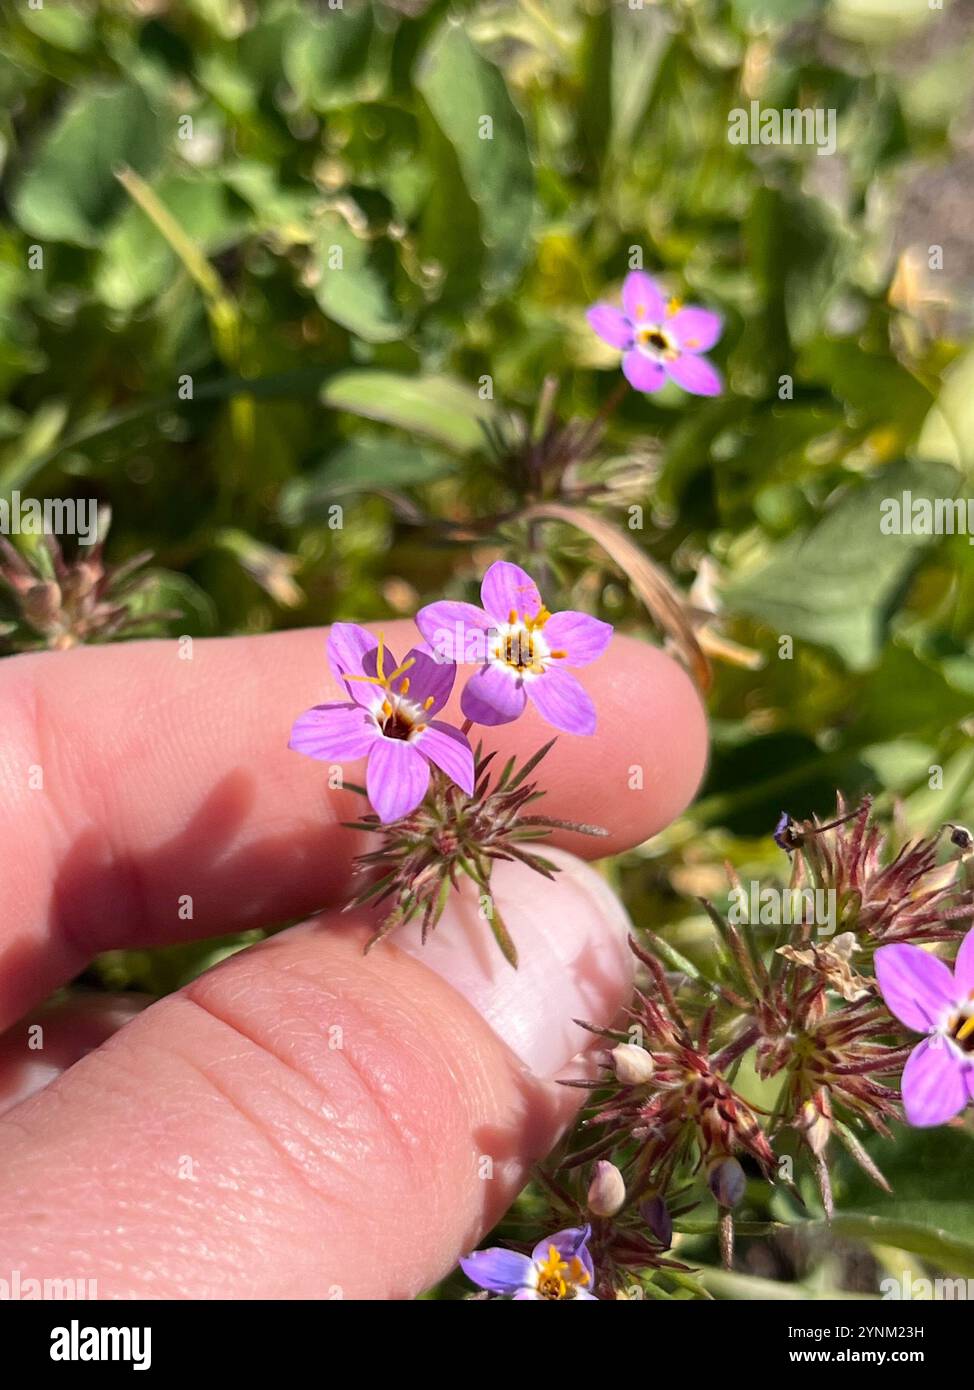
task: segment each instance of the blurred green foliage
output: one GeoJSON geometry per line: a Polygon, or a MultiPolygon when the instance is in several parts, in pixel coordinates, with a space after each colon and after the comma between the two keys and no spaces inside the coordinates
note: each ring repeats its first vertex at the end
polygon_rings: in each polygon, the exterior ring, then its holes
{"type": "MultiPolygon", "coordinates": [[[[586,328],[585,306],[613,294],[636,256],[676,293],[724,313],[722,398],[628,395],[577,485],[686,589],[703,569],[724,599],[714,630],[761,655],[760,667],[718,664],[711,700],[715,756],[698,805],[662,836],[612,867],[637,922],[663,928],[685,953],[707,950],[708,927],[692,896],[723,893],[722,857],[754,876],[787,872],[767,835],[783,807],[802,817],[870,789],[908,832],[973,817],[974,551],[966,537],[881,536],[878,504],[887,496],[966,496],[974,463],[974,226],[969,215],[974,85],[974,5],[958,0],[939,11],[915,0],[674,0],[635,5],[588,0],[302,4],[295,0],[117,0],[29,5],[7,6],[0,62],[3,217],[0,232],[0,494],[95,496],[113,505],[112,559],[153,549],[167,602],[185,614],[169,632],[228,633],[408,612],[443,592],[467,596],[489,557],[539,551],[566,599],[640,632],[653,630],[624,573],[591,542],[564,525],[523,526],[524,482],[489,447],[482,425],[531,418],[545,376],[557,376],[560,415],[592,416],[617,383],[616,360],[586,328]],[[828,158],[807,147],[731,145],[727,113],[750,103],[834,109],[839,148],[828,158]]],[[[143,958],[111,962],[105,979],[153,984],[143,958]]],[[[876,1214],[887,1200],[853,1184],[855,1210],[876,1214]]],[[[161,968],[157,988],[184,976],[183,957],[161,968]]],[[[953,1220],[941,1192],[936,1222],[953,1220]]]]}

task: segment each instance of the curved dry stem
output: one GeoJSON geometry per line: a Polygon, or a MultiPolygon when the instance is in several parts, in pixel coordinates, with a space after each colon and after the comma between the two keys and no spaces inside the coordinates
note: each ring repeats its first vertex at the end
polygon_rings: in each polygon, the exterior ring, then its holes
{"type": "Polygon", "coordinates": [[[653,561],[617,526],[585,508],[573,508],[557,502],[543,502],[531,506],[521,515],[524,520],[558,520],[575,527],[597,542],[623,572],[655,623],[671,641],[684,664],[703,694],[709,689],[712,678],[710,662],[696,635],[687,600],[662,569],[653,561]]]}

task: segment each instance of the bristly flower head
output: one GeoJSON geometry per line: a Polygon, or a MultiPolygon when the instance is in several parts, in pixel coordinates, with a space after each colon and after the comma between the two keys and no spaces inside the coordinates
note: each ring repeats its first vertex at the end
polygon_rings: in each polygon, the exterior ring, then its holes
{"type": "MultiPolygon", "coordinates": [[[[370,875],[370,881],[349,906],[390,903],[391,907],[368,947],[413,918],[420,918],[424,942],[443,914],[450,890],[459,888],[462,877],[471,879],[480,893],[488,898],[492,866],[497,860],[519,861],[552,880],[558,866],[528,847],[556,828],[599,837],[607,833],[601,827],[554,820],[527,811],[545,794],[528,778],[553,745],[554,739],[539,750],[516,772],[513,757],[492,782],[491,767],[495,754],[481,755],[478,749],[471,795],[443,777],[433,777],[429,794],[418,808],[388,826],[366,817],[352,828],[381,835],[381,848],[358,857],[357,869],[370,875]]],[[[506,959],[516,967],[518,953],[494,902],[487,920],[506,959]]]]}
{"type": "Polygon", "coordinates": [[[11,590],[17,605],[19,622],[0,624],[0,637],[9,632],[12,644],[20,650],[39,647],[62,651],[78,645],[133,637],[154,631],[158,624],[182,616],[172,609],[152,611],[141,601],[156,579],[143,569],[152,553],[144,552],[115,567],[104,563],[104,548],[111,520],[110,508],[99,508],[96,543],[79,547],[73,559],[66,559],[56,538],[47,534],[31,558],[16,550],[4,537],[0,537],[0,588],[11,590]]]}
{"type": "Polygon", "coordinates": [[[891,856],[884,831],[871,821],[871,799],[867,798],[851,813],[840,796],[835,819],[823,825],[814,817],[804,823],[783,815],[776,828],[775,841],[789,852],[798,852],[814,886],[836,893],[839,928],[852,931],[860,944],[878,945],[896,941],[920,940],[929,942],[954,938],[960,929],[951,923],[971,916],[971,902],[961,902],[956,862],[937,864],[939,835],[912,841],[891,856]]]}
{"type": "Polygon", "coordinates": [[[461,1267],[474,1284],[490,1292],[517,1300],[573,1300],[598,1301],[592,1290],[595,1280],[595,1269],[587,1247],[591,1232],[589,1225],[560,1231],[539,1241],[530,1256],[499,1247],[475,1252],[460,1260],[461,1267]]]}
{"type": "Polygon", "coordinates": [[[962,941],[952,972],[945,963],[917,946],[902,944],[885,945],[876,952],[875,965],[879,986],[888,1008],[909,1029],[926,1035],[909,1057],[902,1078],[902,1095],[907,1118],[913,1126],[928,1127],[946,1123],[974,1098],[974,928],[962,941]]]}
{"type": "Polygon", "coordinates": [[[533,579],[516,564],[500,561],[488,568],[481,586],[482,609],[468,603],[444,600],[422,608],[416,618],[417,626],[440,661],[479,664],[480,670],[470,678],[463,691],[460,705],[466,718],[481,725],[501,725],[521,716],[529,698],[544,720],[567,733],[589,735],[595,732],[597,712],[581,684],[566,668],[587,666],[603,653],[612,635],[612,625],[577,611],[548,612],[533,579]]]}
{"type": "Polygon", "coordinates": [[[590,325],[600,338],[623,353],[622,370],[629,383],[637,390],[648,393],[658,390],[668,378],[690,393],[705,396],[720,395],[722,383],[719,373],[702,354],[715,345],[722,332],[722,320],[716,313],[692,306],[682,307],[676,299],[668,301],[655,281],[643,271],[632,271],[624,280],[622,292],[622,311],[606,303],[598,303],[588,310],[587,317],[590,325]]]}
{"type": "Polygon", "coordinates": [[[336,763],[367,757],[367,796],[382,822],[394,822],[414,811],[426,795],[430,780],[430,762],[440,769],[468,795],[474,788],[474,757],[466,738],[458,729],[433,718],[450,697],[456,673],[454,665],[439,663],[420,649],[412,649],[402,663],[397,662],[382,640],[358,625],[338,623],[331,628],[326,653],[336,682],[346,688],[351,701],[319,705],[302,714],[294,724],[288,746],[317,759],[336,763]]]}
{"type": "MultiPolygon", "coordinates": [[[[696,1171],[704,1166],[708,1169],[740,1153],[749,1153],[769,1180],[774,1174],[774,1155],[751,1107],[735,1092],[723,1074],[736,1052],[711,1052],[712,1009],[704,1014],[695,1032],[679,1006],[660,963],[631,940],[632,951],[648,967],[654,984],[653,997],[637,990],[637,1003],[631,1014],[654,1065],[649,1086],[620,1085],[595,1110],[587,1123],[603,1125],[614,1144],[627,1134],[639,1142],[640,1150],[627,1184],[635,1198],[665,1190],[677,1166],[688,1161],[696,1171]]],[[[597,1155],[599,1144],[571,1159],[571,1163],[597,1155]]],[[[592,1027],[592,1031],[613,1038],[613,1033],[592,1027]]]]}

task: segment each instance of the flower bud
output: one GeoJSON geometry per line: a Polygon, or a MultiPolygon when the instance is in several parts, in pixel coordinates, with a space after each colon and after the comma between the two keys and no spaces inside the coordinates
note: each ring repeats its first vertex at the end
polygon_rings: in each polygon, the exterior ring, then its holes
{"type": "Polygon", "coordinates": [[[619,1169],[609,1161],[601,1160],[596,1163],[594,1173],[587,1194],[587,1204],[593,1214],[602,1217],[613,1217],[624,1204],[626,1196],[624,1179],[619,1169]]]}
{"type": "Polygon", "coordinates": [[[641,1085],[650,1081],[654,1072],[654,1064],[651,1054],[641,1047],[634,1044],[621,1044],[612,1049],[610,1054],[614,1071],[618,1080],[626,1085],[641,1085]]]}
{"type": "Polygon", "coordinates": [[[21,609],[28,622],[39,631],[45,632],[55,624],[61,613],[62,594],[58,584],[53,581],[42,581],[31,584],[23,594],[21,600],[21,609]]]}
{"type": "Polygon", "coordinates": [[[806,1141],[814,1154],[818,1157],[822,1156],[827,1148],[831,1133],[831,1123],[827,1115],[823,1114],[813,1100],[808,1100],[801,1106],[800,1123],[806,1141]]]}
{"type": "Polygon", "coordinates": [[[653,1234],[664,1249],[668,1249],[672,1246],[673,1234],[673,1223],[667,1206],[663,1198],[658,1195],[642,1202],[639,1209],[640,1213],[653,1234]]]}
{"type": "Polygon", "coordinates": [[[743,1198],[746,1188],[746,1174],[736,1158],[725,1158],[712,1166],[708,1174],[708,1186],[720,1206],[728,1209],[737,1206],[743,1198]]]}

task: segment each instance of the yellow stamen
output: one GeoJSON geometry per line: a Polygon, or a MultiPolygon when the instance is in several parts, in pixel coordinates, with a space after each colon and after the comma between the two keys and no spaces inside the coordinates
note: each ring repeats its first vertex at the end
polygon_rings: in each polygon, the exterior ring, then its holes
{"type": "Polygon", "coordinates": [[[552,650],[549,655],[554,659],[562,659],[568,656],[567,650],[560,649],[558,650],[552,650]]]}
{"type": "Polygon", "coordinates": [[[667,304],[666,311],[667,316],[671,317],[680,311],[683,306],[682,300],[676,297],[671,297],[667,304]]]}
{"type": "Polygon", "coordinates": [[[968,1018],[955,1035],[956,1041],[963,1041],[974,1032],[974,1014],[968,1018]]]}
{"type": "Polygon", "coordinates": [[[388,678],[389,683],[401,675],[415,664],[415,658],[410,657],[392,672],[388,678]]]}
{"type": "Polygon", "coordinates": [[[431,695],[423,702],[422,708],[425,710],[430,710],[435,702],[435,697],[431,695]]]}
{"type": "Polygon", "coordinates": [[[410,683],[410,678],[404,676],[401,682],[399,693],[404,696],[408,694],[410,683]]]}

